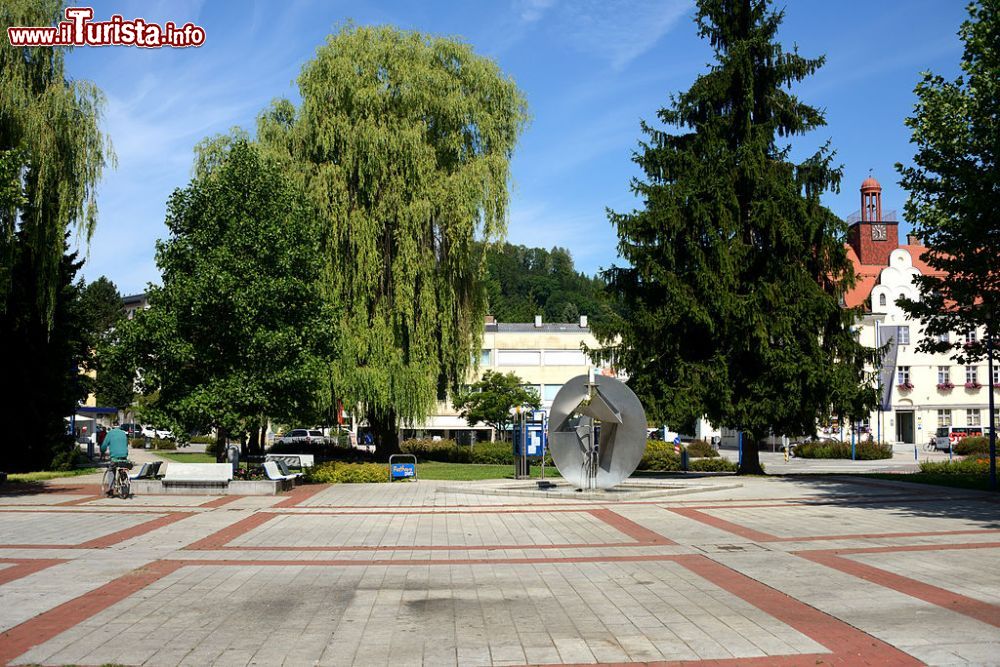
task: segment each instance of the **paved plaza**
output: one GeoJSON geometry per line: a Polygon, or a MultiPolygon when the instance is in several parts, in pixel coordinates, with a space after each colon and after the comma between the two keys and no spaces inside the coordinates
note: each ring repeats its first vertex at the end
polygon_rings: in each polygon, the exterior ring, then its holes
{"type": "Polygon", "coordinates": [[[279,497],[143,496],[124,501],[101,498],[90,480],[64,480],[32,493],[4,489],[0,505],[0,664],[85,665],[483,665],[669,663],[706,661],[714,665],[1000,664],[1000,503],[987,494],[853,478],[804,476],[756,478],[709,477],[669,481],[670,493],[621,502],[503,495],[512,481],[303,486],[279,497]]]}

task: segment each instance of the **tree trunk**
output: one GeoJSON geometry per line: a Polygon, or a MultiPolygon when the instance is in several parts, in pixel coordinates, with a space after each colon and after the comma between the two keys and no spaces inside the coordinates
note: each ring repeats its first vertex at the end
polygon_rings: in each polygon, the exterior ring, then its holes
{"type": "Polygon", "coordinates": [[[375,442],[375,458],[380,461],[387,461],[390,455],[400,453],[398,426],[395,412],[384,415],[377,414],[370,411],[368,415],[368,420],[375,442]]]}
{"type": "Polygon", "coordinates": [[[226,429],[220,427],[217,428],[216,443],[216,461],[221,463],[226,461],[227,435],[226,429]]]}
{"type": "Polygon", "coordinates": [[[761,475],[765,474],[759,458],[759,451],[753,434],[746,432],[742,432],[741,443],[742,453],[741,451],[740,462],[737,471],[737,475],[761,475]]]}

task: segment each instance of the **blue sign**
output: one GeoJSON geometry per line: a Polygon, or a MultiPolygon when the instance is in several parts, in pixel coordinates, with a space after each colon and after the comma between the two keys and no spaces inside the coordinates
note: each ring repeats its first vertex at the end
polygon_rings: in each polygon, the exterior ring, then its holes
{"type": "Polygon", "coordinates": [[[391,463],[391,475],[393,479],[410,478],[416,476],[415,464],[411,463],[391,463]]]}

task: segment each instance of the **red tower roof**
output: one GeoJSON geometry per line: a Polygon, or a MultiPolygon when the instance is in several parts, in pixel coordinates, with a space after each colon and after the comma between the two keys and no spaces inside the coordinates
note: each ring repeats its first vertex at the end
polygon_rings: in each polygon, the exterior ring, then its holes
{"type": "Polygon", "coordinates": [[[872,191],[881,191],[881,186],[877,180],[874,177],[870,176],[864,180],[861,185],[861,192],[872,191]]]}

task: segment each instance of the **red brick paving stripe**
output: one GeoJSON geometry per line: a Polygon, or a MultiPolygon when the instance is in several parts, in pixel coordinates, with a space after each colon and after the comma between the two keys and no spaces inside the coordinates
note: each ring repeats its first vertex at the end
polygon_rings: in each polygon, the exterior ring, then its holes
{"type": "Polygon", "coordinates": [[[147,533],[178,521],[192,515],[191,513],[173,512],[162,517],[91,540],[81,544],[76,548],[89,549],[105,548],[147,533]]]}
{"type": "MultiPolygon", "coordinates": [[[[938,544],[892,546],[883,546],[848,548],[824,550],[808,550],[812,553],[825,553],[835,555],[846,555],[858,553],[885,553],[915,551],[931,551],[1000,548],[1000,542],[973,542],[969,543],[960,543],[938,544]]],[[[798,554],[807,552],[803,551],[792,552],[798,554]]]]}
{"type": "Polygon", "coordinates": [[[214,498],[197,506],[203,508],[215,508],[220,507],[235,501],[243,497],[244,496],[232,495],[227,495],[214,498]]]}
{"type": "Polygon", "coordinates": [[[340,551],[346,552],[387,551],[470,551],[548,549],[610,548],[663,545],[676,545],[673,541],[645,527],[610,510],[566,510],[571,511],[582,511],[631,538],[636,542],[544,544],[470,545],[463,546],[449,545],[403,545],[381,546],[362,545],[312,546],[288,546],[276,545],[254,546],[226,546],[235,539],[251,531],[278,516],[310,516],[314,514],[258,512],[186,547],[185,550],[291,551],[313,552],[340,551]]]}
{"type": "Polygon", "coordinates": [[[588,513],[620,532],[634,539],[637,543],[654,545],[676,545],[676,542],[609,509],[588,510],[588,513]]]}
{"type": "Polygon", "coordinates": [[[10,567],[0,569],[0,585],[2,585],[67,561],[63,559],[35,559],[31,560],[23,559],[0,559],[0,563],[12,563],[14,564],[10,567]]]}
{"type": "Polygon", "coordinates": [[[314,484],[315,485],[297,486],[290,492],[286,498],[275,505],[274,507],[294,507],[323,491],[327,489],[330,485],[314,484]]]}
{"type": "MultiPolygon", "coordinates": [[[[919,665],[923,663],[890,645],[788,595],[770,587],[704,556],[696,555],[679,556],[675,561],[694,573],[739,598],[745,600],[765,613],[779,620],[824,646],[833,647],[836,654],[835,659],[826,661],[836,664],[919,665]]],[[[802,656],[796,656],[801,660],[795,664],[806,664],[802,656]]],[[[817,664],[810,660],[807,664],[817,664]]]]}
{"type": "Polygon", "coordinates": [[[782,538],[742,526],[695,509],[685,508],[675,508],[671,507],[666,510],[726,532],[728,532],[758,542],[778,541],[782,538]]]}
{"type": "Polygon", "coordinates": [[[97,495],[89,495],[84,497],[57,503],[53,505],[59,507],[80,505],[94,501],[103,499],[107,497],[104,493],[97,495]]]}
{"type": "Polygon", "coordinates": [[[193,515],[189,512],[172,512],[161,517],[78,544],[0,544],[0,549],[94,549],[105,548],[147,533],[193,515]]]}
{"type": "Polygon", "coordinates": [[[278,515],[268,512],[257,512],[218,531],[202,539],[188,545],[183,549],[190,550],[213,550],[225,548],[225,545],[234,539],[275,518],[278,515]]]}
{"type": "MultiPolygon", "coordinates": [[[[758,542],[794,542],[844,540],[898,538],[943,536],[1000,533],[1000,529],[980,529],[949,531],[935,531],[884,533],[852,534],[821,535],[805,536],[779,536],[755,530],[698,510],[690,508],[671,508],[664,509],[727,532],[758,542]]],[[[717,509],[727,509],[725,506],[717,509]]]]}
{"type": "Polygon", "coordinates": [[[34,647],[42,644],[156,581],[180,568],[182,563],[170,561],[158,561],[149,565],[139,568],[92,591],[60,605],[0,634],[0,664],[7,664],[34,647]]]}
{"type": "Polygon", "coordinates": [[[1000,607],[956,593],[952,591],[889,572],[880,568],[861,563],[826,552],[798,552],[800,557],[899,592],[1000,628],[1000,607]]]}

